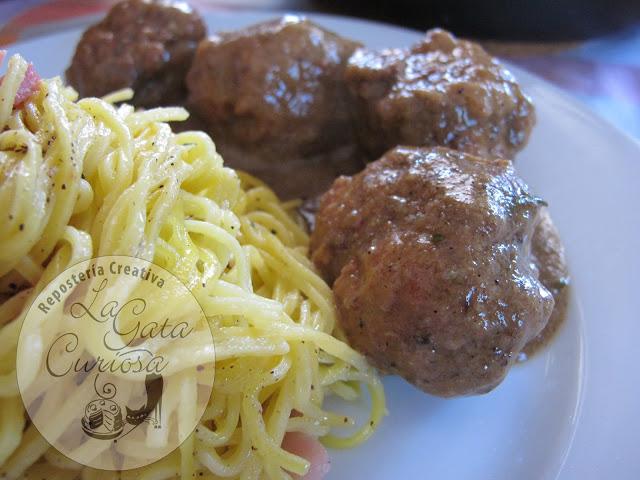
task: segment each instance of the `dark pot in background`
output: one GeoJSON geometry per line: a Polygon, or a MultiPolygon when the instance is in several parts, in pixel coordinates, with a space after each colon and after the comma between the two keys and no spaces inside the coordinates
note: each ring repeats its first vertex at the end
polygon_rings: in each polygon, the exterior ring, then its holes
{"type": "Polygon", "coordinates": [[[581,40],[615,31],[640,22],[640,0],[442,0],[313,0],[313,4],[319,8],[337,13],[386,21],[422,30],[437,26],[449,29],[459,35],[477,38],[530,41],[558,41],[581,40]]]}

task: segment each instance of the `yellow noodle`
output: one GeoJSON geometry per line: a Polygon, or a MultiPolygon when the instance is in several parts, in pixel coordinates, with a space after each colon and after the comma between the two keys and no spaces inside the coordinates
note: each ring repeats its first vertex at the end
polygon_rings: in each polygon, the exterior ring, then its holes
{"type": "MultiPolygon", "coordinates": [[[[280,448],[286,432],[297,431],[319,437],[330,446],[351,447],[367,439],[385,413],[384,394],[378,377],[362,356],[334,336],[335,314],[331,290],[318,275],[306,255],[309,240],[300,220],[292,213],[298,202],[281,203],[272,191],[259,180],[225,167],[210,138],[201,132],[173,133],[166,122],[186,119],[187,113],[181,108],[164,108],[138,112],[126,104],[115,108],[113,103],[129,100],[134,92],[125,89],[101,99],[91,98],[77,101],[77,94],[57,79],[43,81],[39,91],[19,109],[13,109],[14,98],[28,66],[24,60],[14,55],[0,87],[0,211],[0,286],[21,284],[21,289],[2,291],[0,307],[0,476],[7,478],[88,479],[142,479],[197,478],[287,479],[307,471],[310,462],[280,448]],[[190,288],[207,314],[217,345],[216,377],[212,397],[196,431],[175,452],[148,467],[120,473],[88,469],[69,460],[47,445],[33,425],[25,428],[24,411],[16,385],[15,350],[25,309],[50,280],[73,264],[97,255],[130,255],[149,260],[172,272],[190,288]],[[324,409],[325,396],[336,394],[354,400],[360,393],[359,383],[367,386],[371,400],[369,419],[357,432],[341,437],[335,427],[353,427],[354,421],[324,409]]],[[[180,425],[186,429],[195,413],[195,379],[184,376],[179,393],[168,398],[162,409],[181,412],[180,425]]],[[[194,341],[189,351],[175,353],[185,365],[197,361],[205,346],[194,341]]],[[[61,408],[57,420],[62,423],[67,409],[61,408]]],[[[74,392],[70,392],[68,404],[73,404],[74,392]]]]}

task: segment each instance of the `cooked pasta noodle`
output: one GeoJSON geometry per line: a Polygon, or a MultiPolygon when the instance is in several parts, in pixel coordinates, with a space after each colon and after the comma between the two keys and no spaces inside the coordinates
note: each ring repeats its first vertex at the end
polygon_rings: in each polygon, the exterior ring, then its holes
{"type": "Polygon", "coordinates": [[[281,203],[269,188],[254,178],[225,167],[210,138],[202,132],[173,133],[166,122],[184,120],[188,113],[179,107],[136,111],[128,104],[114,105],[131,97],[132,91],[117,92],[104,99],[80,99],[57,78],[43,81],[38,92],[19,108],[11,107],[28,65],[21,57],[13,56],[0,88],[0,266],[0,474],[13,479],[27,474],[50,479],[142,478],[147,479],[186,478],[201,474],[203,478],[284,479],[307,472],[310,462],[281,448],[285,432],[305,432],[334,447],[351,447],[365,440],[377,426],[386,410],[380,381],[363,357],[338,338],[331,288],[317,275],[307,256],[308,237],[293,212],[296,203],[281,203]],[[16,347],[25,311],[44,286],[69,266],[86,259],[106,255],[130,255],[149,260],[173,273],[191,289],[206,313],[216,341],[216,374],[213,394],[198,428],[179,449],[160,461],[142,469],[117,473],[80,467],[49,446],[25,417],[16,382],[16,347]],[[360,395],[360,385],[367,385],[370,399],[370,418],[352,434],[340,437],[334,430],[353,425],[349,419],[322,407],[326,396],[334,393],[350,401],[360,395]]]}

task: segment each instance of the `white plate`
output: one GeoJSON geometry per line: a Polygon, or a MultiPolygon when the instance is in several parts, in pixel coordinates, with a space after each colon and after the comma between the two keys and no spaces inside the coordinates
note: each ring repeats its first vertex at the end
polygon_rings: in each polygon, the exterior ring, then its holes
{"type": "MultiPolygon", "coordinates": [[[[350,451],[331,451],[333,465],[329,479],[523,479],[640,479],[640,418],[638,411],[640,392],[637,343],[640,339],[640,256],[637,251],[640,246],[640,145],[541,80],[519,70],[512,69],[537,106],[538,122],[528,147],[517,157],[517,168],[534,189],[548,201],[567,248],[573,279],[573,295],[568,321],[550,347],[530,361],[513,369],[503,384],[489,394],[477,397],[447,400],[426,396],[396,377],[385,379],[390,414],[374,437],[362,447],[350,451]]],[[[15,45],[10,49],[33,61],[42,75],[51,76],[64,72],[81,31],[74,30],[15,45]]],[[[328,16],[312,15],[322,25],[374,47],[405,46],[419,38],[419,33],[381,24],[328,16]]],[[[240,13],[211,13],[206,16],[210,30],[233,29],[276,15],[272,13],[244,12],[240,13]]]]}

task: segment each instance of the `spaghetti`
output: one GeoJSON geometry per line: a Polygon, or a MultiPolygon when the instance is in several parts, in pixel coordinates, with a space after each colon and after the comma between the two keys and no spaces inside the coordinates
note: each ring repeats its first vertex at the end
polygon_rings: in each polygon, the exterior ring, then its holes
{"type": "Polygon", "coordinates": [[[225,167],[210,138],[202,132],[173,133],[167,122],[187,119],[187,112],[181,108],[161,108],[135,112],[129,104],[113,105],[131,98],[132,92],[126,89],[104,98],[77,99],[77,93],[56,78],[42,81],[39,90],[18,109],[12,106],[29,65],[20,57],[13,56],[0,88],[0,275],[0,473],[9,478],[38,475],[51,479],[92,478],[201,478],[285,479],[308,472],[310,462],[281,448],[286,432],[304,432],[332,447],[353,447],[369,437],[386,411],[381,383],[365,359],[337,337],[332,291],[316,273],[307,256],[308,237],[293,212],[296,202],[281,203],[270,189],[256,179],[225,167]],[[49,446],[25,417],[15,378],[16,345],[25,311],[44,286],[69,266],[94,256],[127,255],[149,260],[175,274],[192,292],[204,309],[216,340],[216,375],[213,394],[198,428],[176,452],[143,469],[121,472],[95,471],[74,463],[49,446]],[[351,401],[360,395],[360,385],[368,387],[371,409],[368,421],[349,436],[334,435],[333,430],[354,424],[350,419],[322,407],[326,396],[334,394],[351,401]]]}

